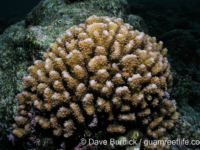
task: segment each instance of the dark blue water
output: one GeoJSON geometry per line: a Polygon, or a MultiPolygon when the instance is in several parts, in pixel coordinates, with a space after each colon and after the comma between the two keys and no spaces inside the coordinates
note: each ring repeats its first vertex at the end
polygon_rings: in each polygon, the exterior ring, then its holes
{"type": "Polygon", "coordinates": [[[4,30],[5,29],[11,25],[24,19],[25,19],[25,16],[38,4],[40,0],[1,0],[0,3],[0,34],[2,34],[4,30]]]}

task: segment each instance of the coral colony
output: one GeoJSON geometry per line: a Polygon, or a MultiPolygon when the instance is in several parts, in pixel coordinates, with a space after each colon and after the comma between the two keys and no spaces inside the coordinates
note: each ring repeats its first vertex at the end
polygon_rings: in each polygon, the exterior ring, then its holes
{"type": "MultiPolygon", "coordinates": [[[[73,135],[75,131],[82,129],[86,126],[90,128],[101,126],[98,116],[101,116],[101,120],[103,119],[106,125],[105,130],[109,133],[114,133],[121,135],[131,130],[129,123],[134,123],[133,128],[140,131],[145,139],[168,139],[163,135],[167,129],[172,129],[174,125],[174,121],[179,117],[174,102],[167,99],[172,88],[172,76],[170,73],[170,65],[166,57],[167,49],[163,47],[163,42],[156,42],[156,38],[133,29],[131,25],[123,22],[122,18],[98,17],[93,15],[86,19],[85,23],[80,24],[77,26],[73,26],[64,33],[61,38],[57,38],[55,42],[50,45],[43,57],[44,62],[40,60],[35,61],[33,66],[28,67],[29,76],[23,77],[23,82],[24,92],[17,95],[19,104],[15,118],[16,123],[13,126],[13,134],[20,138],[27,136],[34,131],[35,123],[40,125],[42,130],[51,129],[52,135],[67,138],[73,135]]],[[[155,149],[156,147],[160,149],[169,149],[168,145],[163,144],[161,145],[148,145],[145,149],[155,149]]]]}

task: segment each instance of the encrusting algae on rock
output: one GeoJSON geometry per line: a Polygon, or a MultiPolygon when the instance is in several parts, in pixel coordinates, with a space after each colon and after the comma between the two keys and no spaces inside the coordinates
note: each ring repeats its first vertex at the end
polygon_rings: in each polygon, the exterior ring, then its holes
{"type": "MultiPolygon", "coordinates": [[[[128,132],[131,128],[128,124],[133,123],[133,127],[141,132],[146,139],[166,139],[164,136],[166,129],[171,129],[174,125],[173,123],[178,117],[174,103],[166,98],[165,94],[171,91],[172,87],[172,77],[170,74],[170,65],[166,57],[167,49],[163,47],[163,42],[156,43],[156,38],[133,29],[131,25],[123,22],[122,18],[99,17],[92,15],[83,23],[72,27],[65,32],[61,38],[57,38],[55,42],[51,44],[43,56],[44,62],[40,60],[35,61],[33,66],[28,67],[29,75],[23,78],[23,86],[25,91],[17,95],[19,104],[15,118],[16,123],[13,126],[13,134],[21,138],[29,134],[32,124],[27,112],[31,110],[35,110],[35,122],[40,125],[42,129],[52,129],[52,135],[67,138],[73,135],[76,130],[83,129],[90,124],[94,116],[96,117],[101,116],[101,120],[104,120],[105,132],[121,134],[128,132]]],[[[157,149],[169,149],[168,145],[157,145],[157,149]]],[[[146,149],[156,149],[155,145],[148,145],[146,149]]],[[[100,125],[101,127],[101,122],[96,122],[94,127],[100,125]]]]}

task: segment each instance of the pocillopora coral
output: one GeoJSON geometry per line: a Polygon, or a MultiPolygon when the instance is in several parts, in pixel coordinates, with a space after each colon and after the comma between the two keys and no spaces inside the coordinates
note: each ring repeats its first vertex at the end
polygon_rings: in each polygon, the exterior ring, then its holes
{"type": "MultiPolygon", "coordinates": [[[[75,131],[89,125],[94,115],[101,116],[106,124],[105,131],[112,133],[122,134],[131,130],[129,123],[133,123],[134,128],[141,131],[146,139],[166,139],[163,135],[167,129],[173,128],[173,122],[179,117],[176,111],[176,107],[173,102],[165,98],[166,93],[171,91],[172,85],[172,77],[170,74],[170,65],[166,57],[167,49],[163,47],[163,42],[156,42],[156,38],[133,29],[131,25],[123,22],[122,18],[98,17],[93,15],[86,19],[85,23],[80,24],[72,27],[63,34],[61,38],[57,38],[55,42],[51,44],[43,56],[44,62],[40,60],[35,61],[33,66],[28,67],[29,76],[23,77],[23,82],[24,92],[17,95],[19,104],[15,118],[16,123],[13,126],[13,134],[19,137],[22,137],[30,133],[32,124],[28,113],[31,109],[35,111],[35,122],[40,125],[42,129],[52,129],[53,136],[63,136],[66,138],[72,136],[75,131]]],[[[170,147],[164,144],[156,146],[162,149],[170,147]]],[[[154,149],[155,145],[148,145],[146,149],[154,149]]],[[[97,125],[101,125],[101,121],[97,125]]]]}

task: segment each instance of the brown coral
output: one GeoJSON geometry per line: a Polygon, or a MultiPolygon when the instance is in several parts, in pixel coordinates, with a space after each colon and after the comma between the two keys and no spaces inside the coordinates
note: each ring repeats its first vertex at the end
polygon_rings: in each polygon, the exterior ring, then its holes
{"type": "MultiPolygon", "coordinates": [[[[173,120],[177,119],[176,109],[172,102],[166,99],[160,101],[160,97],[164,97],[164,93],[169,83],[169,92],[172,86],[172,77],[170,74],[170,65],[165,57],[168,49],[163,49],[163,42],[156,43],[156,38],[133,29],[131,25],[124,23],[122,19],[115,18],[91,16],[82,24],[72,27],[65,32],[63,36],[50,45],[46,52],[43,56],[44,62],[38,60],[28,69],[29,75],[23,78],[23,86],[27,92],[16,95],[20,104],[17,109],[23,116],[16,116],[15,119],[18,125],[25,126],[28,121],[25,114],[22,110],[26,110],[27,107],[31,107],[37,110],[35,120],[42,128],[46,129],[52,127],[52,133],[56,136],[62,135],[67,138],[73,135],[74,130],[86,126],[90,123],[87,118],[91,118],[95,114],[99,115],[103,113],[104,120],[107,120],[107,131],[111,133],[125,133],[129,128],[125,122],[134,123],[147,126],[147,132],[143,131],[143,134],[156,139],[162,138],[165,130],[173,128],[173,120]],[[45,115],[50,114],[52,110],[57,114],[45,115]]],[[[19,137],[23,137],[23,133],[21,128],[16,128],[12,133],[19,137]]],[[[26,132],[30,131],[26,125],[26,132]]]]}

